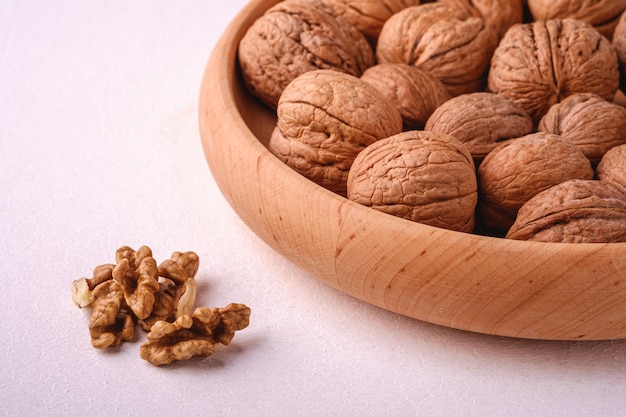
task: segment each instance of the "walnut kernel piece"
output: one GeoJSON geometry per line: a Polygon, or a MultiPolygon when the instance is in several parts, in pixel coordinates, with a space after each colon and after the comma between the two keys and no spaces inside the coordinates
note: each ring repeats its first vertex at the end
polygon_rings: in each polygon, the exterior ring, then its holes
{"type": "Polygon", "coordinates": [[[485,24],[484,18],[470,16],[464,9],[455,8],[436,2],[405,8],[388,19],[381,30],[376,49],[377,63],[402,63],[416,66],[429,72],[444,83],[452,96],[482,90],[486,83],[486,75],[491,57],[497,44],[498,38],[494,28],[485,24]]]}
{"type": "Polygon", "coordinates": [[[288,0],[279,3],[269,9],[251,25],[239,43],[238,58],[244,82],[250,91],[274,109],[283,90],[296,77],[310,70],[329,69],[347,73],[359,77],[366,68],[375,64],[374,52],[367,40],[355,27],[336,15],[321,3],[316,1],[296,0],[288,0]]]}
{"type": "Polygon", "coordinates": [[[502,96],[487,92],[478,92],[461,95],[453,98],[446,102],[435,110],[426,122],[424,129],[442,133],[450,134],[464,143],[477,164],[490,152],[503,141],[524,136],[533,132],[533,123],[531,118],[512,101],[502,96]]]}
{"type": "Polygon", "coordinates": [[[605,153],[600,162],[596,168],[596,176],[601,180],[614,183],[626,188],[626,145],[619,146],[616,146],[605,153]]]}
{"type": "Polygon", "coordinates": [[[112,264],[106,264],[95,267],[92,278],[81,278],[72,282],[72,299],[77,306],[81,308],[91,306],[95,298],[92,291],[100,284],[108,280],[113,279],[112,272],[115,266],[112,264]]]}
{"type": "Polygon", "coordinates": [[[158,278],[158,268],[151,251],[149,247],[143,246],[136,251],[127,246],[119,248],[116,252],[116,265],[112,273],[115,280],[121,284],[123,290],[125,301],[137,318],[142,319],[146,318],[151,314],[155,300],[155,294],[159,291],[158,278]]]}
{"type": "Polygon", "coordinates": [[[378,141],[364,149],[355,160],[348,179],[348,199],[388,214],[429,225],[458,231],[471,232],[474,226],[474,212],[477,201],[477,185],[473,160],[464,145],[452,136],[446,134],[415,130],[401,133],[378,141]]]}
{"type": "Polygon", "coordinates": [[[569,180],[548,189],[538,194],[527,202],[519,211],[518,217],[505,237],[511,239],[548,242],[579,243],[605,243],[626,242],[626,189],[616,184],[595,180],[569,180]]]}
{"type": "Polygon", "coordinates": [[[610,40],[612,37],[619,18],[626,8],[626,0],[595,0],[591,1],[581,0],[527,0],[528,8],[534,20],[545,20],[571,18],[583,21],[592,25],[604,36],[610,40]]]}
{"type": "Polygon", "coordinates": [[[595,176],[590,162],[578,148],[557,135],[539,132],[504,142],[487,155],[477,170],[480,199],[478,206],[482,221],[487,228],[506,231],[513,223],[521,206],[536,194],[554,185],[570,179],[591,179],[595,176]]]}
{"type": "Polygon", "coordinates": [[[376,65],[366,70],[360,78],[373,86],[391,103],[397,107],[403,119],[404,129],[423,129],[426,121],[435,109],[451,98],[446,88],[441,81],[422,69],[411,65],[390,63],[376,65]]]}
{"type": "Polygon", "coordinates": [[[110,279],[100,284],[94,289],[93,294],[94,299],[92,312],[89,323],[89,328],[92,346],[98,349],[118,346],[124,341],[131,340],[134,334],[134,321],[131,313],[126,310],[122,285],[117,281],[110,279]]]}
{"type": "Polygon", "coordinates": [[[281,97],[277,109],[277,124],[271,136],[268,147],[271,152],[293,169],[314,182],[336,193],[345,194],[348,172],[356,155],[369,144],[402,131],[402,118],[398,110],[385,99],[374,87],[358,78],[345,73],[329,70],[314,70],[301,75],[288,85],[281,97]]]}
{"type": "Polygon", "coordinates": [[[140,357],[157,366],[167,365],[175,361],[190,359],[195,356],[211,356],[218,344],[229,345],[236,331],[244,329],[249,325],[250,310],[246,305],[233,303],[223,308],[212,308],[200,307],[195,309],[192,315],[184,315],[179,317],[172,323],[164,321],[159,321],[153,325],[147,336],[149,340],[140,346],[140,357]]]}
{"type": "Polygon", "coordinates": [[[552,106],[541,120],[537,130],[558,134],[581,149],[584,154],[595,166],[609,149],[619,145],[626,144],[626,108],[614,103],[609,102],[594,94],[575,94],[552,106]]]}
{"type": "Polygon", "coordinates": [[[538,123],[552,105],[575,93],[594,93],[608,101],[612,101],[618,88],[619,74],[616,50],[611,43],[589,24],[572,19],[533,22],[513,26],[504,36],[493,54],[488,79],[488,90],[509,98],[530,115],[534,122],[538,123]]]}

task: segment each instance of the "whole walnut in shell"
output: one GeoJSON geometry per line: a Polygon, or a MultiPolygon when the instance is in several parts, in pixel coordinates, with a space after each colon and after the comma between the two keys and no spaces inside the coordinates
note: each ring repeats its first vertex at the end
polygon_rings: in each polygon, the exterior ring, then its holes
{"type": "Polygon", "coordinates": [[[616,51],[610,42],[589,24],[573,19],[532,22],[513,26],[505,35],[494,52],[488,78],[488,89],[512,100],[532,117],[536,124],[552,105],[575,93],[594,93],[609,101],[613,100],[619,84],[619,72],[616,51]]]}
{"type": "Polygon", "coordinates": [[[578,146],[592,163],[595,166],[609,149],[622,144],[626,144],[626,108],[605,100],[594,94],[576,94],[566,98],[561,102],[553,105],[539,123],[538,130],[560,135],[566,140],[578,146]]]}
{"type": "Polygon", "coordinates": [[[526,203],[519,211],[518,217],[506,236],[510,239],[550,242],[577,243],[603,243],[626,242],[626,189],[618,185],[607,182],[595,180],[569,180],[548,189],[538,194],[526,203]]]}
{"type": "Polygon", "coordinates": [[[464,8],[471,14],[477,16],[482,17],[486,23],[494,28],[500,38],[504,35],[509,28],[515,24],[523,22],[524,12],[524,0],[438,0],[439,3],[450,5],[451,7],[464,8]]]}
{"type": "Polygon", "coordinates": [[[474,165],[470,155],[461,142],[449,135],[438,133],[414,130],[404,132],[376,142],[364,149],[355,159],[348,178],[348,199],[395,216],[438,227],[465,232],[472,232],[474,225],[474,213],[477,201],[477,186],[474,165]]]}
{"type": "Polygon", "coordinates": [[[321,0],[349,23],[355,26],[368,40],[372,46],[375,46],[379,34],[384,23],[394,14],[407,7],[421,4],[419,0],[321,0]]]}
{"type": "Polygon", "coordinates": [[[402,116],[405,129],[422,129],[426,121],[434,110],[450,98],[446,88],[441,81],[425,71],[417,67],[405,64],[394,64],[390,63],[376,65],[366,70],[360,78],[373,86],[397,108],[402,116]]]}
{"type": "Polygon", "coordinates": [[[626,187],[626,145],[621,145],[613,148],[606,152],[596,168],[596,174],[598,179],[614,183],[626,187]]]}
{"type": "Polygon", "coordinates": [[[534,20],[545,20],[571,18],[580,20],[588,23],[592,25],[606,38],[611,39],[620,16],[626,8],[626,0],[527,0],[529,10],[534,20]]]}
{"type": "Polygon", "coordinates": [[[359,31],[340,17],[336,16],[319,2],[302,0],[288,0],[279,3],[269,9],[251,25],[239,43],[238,58],[244,82],[250,91],[271,107],[275,107],[282,92],[289,82],[304,72],[317,69],[332,69],[360,77],[364,70],[375,63],[374,53],[369,43],[359,31]]]}
{"type": "Polygon", "coordinates": [[[452,96],[484,89],[486,74],[490,60],[498,40],[497,34],[493,28],[485,23],[484,19],[469,15],[466,10],[455,8],[439,3],[428,3],[406,8],[395,14],[383,25],[376,48],[376,56],[378,63],[402,63],[416,66],[429,72],[444,83],[452,96]]]}
{"type": "Polygon", "coordinates": [[[357,154],[367,146],[380,139],[402,132],[402,118],[396,107],[392,105],[371,85],[354,76],[331,70],[315,70],[306,73],[298,77],[286,87],[279,101],[277,109],[277,124],[271,135],[268,147],[270,151],[286,164],[309,179],[330,190],[345,195],[348,172],[357,154]]]}
{"type": "Polygon", "coordinates": [[[613,44],[617,52],[618,56],[619,63],[621,76],[621,89],[626,92],[626,12],[624,12],[619,20],[614,32],[613,40],[613,44]]]}
{"type": "Polygon", "coordinates": [[[512,101],[502,96],[487,92],[475,92],[461,95],[453,98],[443,104],[434,111],[426,123],[424,129],[437,132],[450,134],[464,143],[477,164],[490,152],[503,141],[524,136],[533,132],[533,123],[530,117],[512,101]]]}
{"type": "Polygon", "coordinates": [[[553,134],[538,132],[504,142],[487,155],[477,170],[480,197],[479,208],[481,218],[487,228],[506,231],[513,223],[521,206],[538,193],[554,185],[570,179],[593,179],[594,172],[589,161],[576,146],[553,134]]]}

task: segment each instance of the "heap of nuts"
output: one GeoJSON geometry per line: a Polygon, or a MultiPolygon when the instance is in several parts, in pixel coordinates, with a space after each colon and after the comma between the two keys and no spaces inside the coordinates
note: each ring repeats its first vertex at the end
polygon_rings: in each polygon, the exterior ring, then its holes
{"type": "Polygon", "coordinates": [[[457,231],[515,239],[557,242],[626,242],[626,99],[620,89],[626,92],[626,0],[438,0],[284,0],[269,9],[250,26],[238,45],[238,61],[244,83],[250,92],[276,112],[277,119],[267,147],[280,160],[310,180],[353,201],[405,219],[457,231]]]}
{"type": "Polygon", "coordinates": [[[196,287],[195,275],[199,267],[199,257],[193,252],[174,252],[171,258],[157,265],[150,248],[144,245],[136,251],[126,245],[115,251],[115,264],[104,264],[96,267],[91,278],[76,279],[72,284],[72,299],[78,307],[92,307],[89,325],[92,346],[96,348],[114,347],[133,339],[136,325],[148,332],[147,341],[140,346],[140,357],[157,366],[164,365],[198,356],[211,356],[218,344],[228,345],[234,336],[235,331],[245,329],[249,323],[250,310],[246,305],[233,303],[223,308],[195,307],[196,287]]]}

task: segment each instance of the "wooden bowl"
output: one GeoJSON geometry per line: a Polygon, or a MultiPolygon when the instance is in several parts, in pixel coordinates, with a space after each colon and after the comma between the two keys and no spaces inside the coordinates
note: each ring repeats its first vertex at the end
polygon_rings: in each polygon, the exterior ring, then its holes
{"type": "Polygon", "coordinates": [[[248,94],[240,79],[236,57],[238,43],[252,22],[279,0],[253,0],[230,23],[213,51],[204,74],[199,105],[200,128],[204,152],[215,180],[228,202],[247,225],[265,242],[289,260],[331,286],[366,302],[412,318],[453,328],[495,335],[548,340],[594,340],[626,338],[626,243],[589,244],[532,243],[455,232],[407,221],[354,203],[307,180],[274,157],[265,146],[275,122],[274,113],[248,94]]]}

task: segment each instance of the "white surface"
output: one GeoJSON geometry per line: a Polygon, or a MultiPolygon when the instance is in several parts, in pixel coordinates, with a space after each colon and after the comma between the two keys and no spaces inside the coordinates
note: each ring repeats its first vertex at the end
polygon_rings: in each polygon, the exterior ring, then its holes
{"type": "Polygon", "coordinates": [[[13,416],[137,416],[207,415],[262,416],[622,416],[626,402],[626,342],[556,343],[497,338],[447,329],[401,317],[363,303],[330,288],[288,263],[264,244],[236,216],[218,190],[203,157],[197,126],[197,99],[202,71],[218,36],[247,1],[179,0],[89,1],[4,1],[0,3],[0,259],[4,292],[0,305],[5,315],[0,325],[0,415],[13,416]],[[209,357],[158,369],[138,357],[145,335],[113,352],[92,349],[87,329],[88,312],[72,305],[69,286],[74,279],[90,275],[94,266],[113,261],[114,250],[123,245],[150,245],[158,262],[177,250],[195,250],[201,258],[199,305],[217,306],[239,301],[252,307],[251,325],[236,335],[232,344],[209,357]]]}

